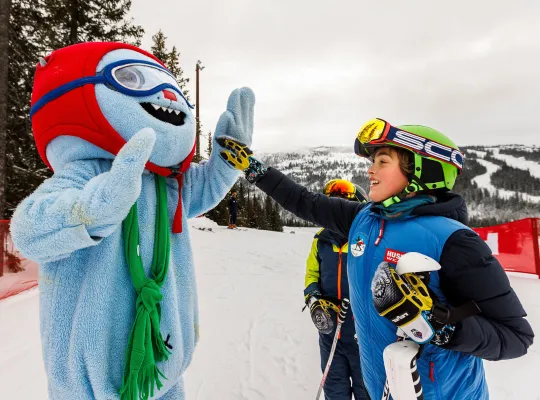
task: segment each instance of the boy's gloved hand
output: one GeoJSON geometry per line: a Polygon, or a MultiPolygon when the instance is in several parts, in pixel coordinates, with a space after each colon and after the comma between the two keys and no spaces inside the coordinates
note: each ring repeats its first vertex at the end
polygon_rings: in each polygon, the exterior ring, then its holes
{"type": "Polygon", "coordinates": [[[220,151],[220,156],[232,166],[237,169],[244,172],[246,179],[251,183],[255,183],[265,175],[268,169],[258,160],[252,157],[253,152],[243,143],[227,138],[218,138],[217,141],[219,145],[226,149],[220,151]]]}
{"type": "Polygon", "coordinates": [[[420,344],[430,342],[437,345],[445,345],[451,340],[454,330],[454,326],[437,320],[434,316],[442,313],[433,314],[434,306],[440,310],[447,307],[439,303],[434,303],[425,284],[416,274],[408,273],[401,276],[387,262],[383,262],[379,265],[372,282],[372,293],[374,305],[377,312],[405,332],[410,339],[420,344]]]}
{"type": "Polygon", "coordinates": [[[312,320],[316,328],[323,334],[329,334],[333,331],[337,314],[340,312],[339,307],[330,301],[322,298],[319,292],[313,292],[308,295],[306,303],[310,310],[312,320]]]}

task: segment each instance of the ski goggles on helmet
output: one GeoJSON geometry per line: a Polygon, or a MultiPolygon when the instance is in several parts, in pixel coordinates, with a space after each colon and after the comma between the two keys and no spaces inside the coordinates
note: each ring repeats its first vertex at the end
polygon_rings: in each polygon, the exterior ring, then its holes
{"type": "Polygon", "coordinates": [[[355,140],[354,149],[356,154],[363,157],[371,157],[374,149],[384,146],[394,146],[404,148],[411,151],[455,166],[461,171],[463,164],[463,154],[456,148],[450,147],[413,133],[393,126],[386,121],[378,118],[375,118],[366,123],[360,130],[355,140]]]}
{"type": "Polygon", "coordinates": [[[139,97],[143,97],[155,94],[165,89],[169,89],[177,93],[186,103],[189,108],[194,108],[184,96],[175,77],[164,67],[156,63],[143,60],[123,60],[109,64],[106,66],[94,76],[84,77],[65,84],[49,92],[33,105],[29,115],[31,116],[46,104],[51,101],[76,88],[89,84],[104,84],[112,89],[129,96],[139,97]]]}
{"type": "Polygon", "coordinates": [[[356,191],[355,185],[348,181],[341,179],[335,179],[330,181],[324,186],[323,191],[324,194],[330,197],[337,197],[360,201],[357,196],[356,191]]]}

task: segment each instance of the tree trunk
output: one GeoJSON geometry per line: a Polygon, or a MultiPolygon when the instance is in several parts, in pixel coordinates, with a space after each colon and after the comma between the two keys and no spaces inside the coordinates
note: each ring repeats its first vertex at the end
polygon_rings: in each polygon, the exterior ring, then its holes
{"type": "MultiPolygon", "coordinates": [[[[5,197],[5,159],[6,137],[7,97],[8,72],[9,26],[9,20],[11,5],[11,0],[0,0],[0,60],[3,60],[0,63],[0,220],[4,219],[5,197]]],[[[5,235],[4,228],[0,225],[0,276],[3,276],[4,254],[4,239],[5,235]]]]}
{"type": "Polygon", "coordinates": [[[70,31],[69,40],[70,44],[74,44],[78,43],[78,22],[79,18],[78,13],[79,12],[78,7],[78,0],[71,0],[69,4],[70,4],[70,22],[69,20],[70,31]]]}

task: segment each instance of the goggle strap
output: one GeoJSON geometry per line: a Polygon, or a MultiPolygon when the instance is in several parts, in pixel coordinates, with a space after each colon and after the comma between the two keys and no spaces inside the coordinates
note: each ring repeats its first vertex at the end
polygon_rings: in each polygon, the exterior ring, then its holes
{"type": "Polygon", "coordinates": [[[91,84],[106,83],[106,78],[102,76],[90,76],[77,79],[73,81],[60,86],[54,89],[47,93],[38,100],[31,108],[30,113],[30,117],[31,117],[44,106],[48,103],[63,95],[72,90],[87,84],[91,84]]]}

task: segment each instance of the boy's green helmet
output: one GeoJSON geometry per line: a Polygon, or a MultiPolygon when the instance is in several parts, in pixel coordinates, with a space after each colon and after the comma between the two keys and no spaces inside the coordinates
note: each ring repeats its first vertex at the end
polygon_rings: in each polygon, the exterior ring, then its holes
{"type": "Polygon", "coordinates": [[[409,193],[436,189],[451,190],[454,186],[457,177],[460,173],[463,166],[463,156],[456,144],[445,135],[432,128],[419,125],[403,125],[394,127],[382,119],[374,119],[365,124],[358,134],[355,143],[355,153],[363,157],[371,157],[377,148],[388,146],[401,148],[410,151],[413,155],[413,172],[407,176],[409,184],[403,192],[382,202],[385,207],[398,202],[409,193]]]}

